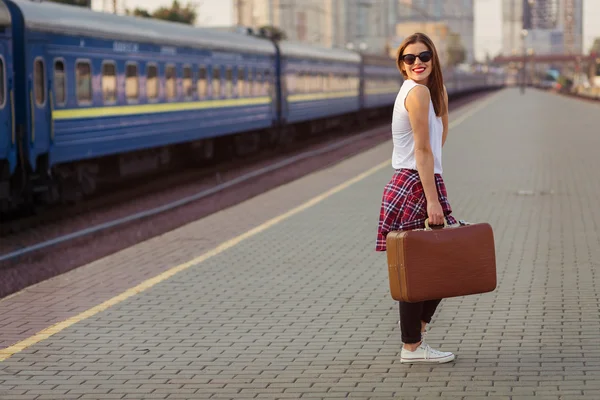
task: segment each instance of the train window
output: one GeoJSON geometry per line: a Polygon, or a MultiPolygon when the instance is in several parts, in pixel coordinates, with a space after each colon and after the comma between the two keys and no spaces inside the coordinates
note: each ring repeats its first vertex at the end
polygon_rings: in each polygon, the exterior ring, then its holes
{"type": "Polygon", "coordinates": [[[251,97],[252,95],[252,68],[248,68],[246,71],[246,80],[244,88],[244,96],[247,97],[251,97]]]}
{"type": "Polygon", "coordinates": [[[237,93],[238,97],[244,97],[245,93],[244,94],[245,82],[245,69],[242,67],[238,67],[237,74],[237,93]]]}
{"type": "Polygon", "coordinates": [[[117,84],[115,63],[111,62],[103,63],[102,70],[102,83],[103,99],[104,103],[112,103],[116,102],[117,84]]]}
{"type": "Polygon", "coordinates": [[[139,85],[138,68],[137,64],[126,64],[126,96],[128,101],[137,101],[139,94],[139,85]]]}
{"type": "Polygon", "coordinates": [[[311,81],[310,72],[305,72],[304,75],[304,93],[310,93],[312,90],[312,86],[311,81]]]}
{"type": "Polygon", "coordinates": [[[39,59],[34,62],[34,92],[37,105],[43,105],[45,102],[45,81],[44,64],[42,60],[39,59]]]}
{"type": "Polygon", "coordinates": [[[248,77],[250,89],[250,96],[256,96],[257,94],[257,83],[258,75],[255,68],[251,68],[248,73],[249,75],[248,77]]]}
{"type": "Polygon", "coordinates": [[[296,77],[295,73],[291,72],[289,72],[286,77],[286,81],[287,91],[288,93],[292,93],[295,91],[296,77]]]}
{"type": "Polygon", "coordinates": [[[233,75],[232,70],[229,66],[226,70],[226,87],[225,85],[226,91],[226,98],[231,98],[233,97],[232,93],[233,85],[233,75]]]}
{"type": "MultiPolygon", "coordinates": [[[[66,101],[66,88],[65,71],[64,62],[61,60],[56,60],[54,66],[54,90],[56,103],[60,105],[64,105],[66,101]]],[[[3,104],[3,98],[0,102],[0,104],[3,104]]]]}
{"type": "Polygon", "coordinates": [[[156,100],[158,97],[159,90],[158,69],[156,65],[148,65],[146,75],[146,93],[147,99],[152,100],[156,100]]]}
{"type": "Polygon", "coordinates": [[[270,91],[271,87],[270,82],[270,72],[269,70],[265,70],[264,72],[264,76],[263,95],[271,96],[269,95],[271,94],[270,91]]]}
{"type": "Polygon", "coordinates": [[[168,65],[166,68],[166,91],[167,99],[171,100],[175,98],[176,98],[176,73],[175,66],[173,65],[168,65]]]}
{"type": "Polygon", "coordinates": [[[207,97],[207,71],[206,67],[202,66],[199,70],[198,87],[198,94],[199,98],[203,99],[207,97]]]}
{"type": "Polygon", "coordinates": [[[221,77],[220,70],[219,68],[215,68],[213,69],[212,80],[212,97],[215,98],[220,98],[221,96],[220,87],[221,89],[221,77]]]}
{"type": "Polygon", "coordinates": [[[191,67],[187,66],[185,66],[183,70],[183,89],[184,97],[188,100],[192,98],[193,96],[193,87],[192,72],[191,67]]]}
{"type": "Polygon", "coordinates": [[[289,91],[288,89],[288,93],[301,93],[302,91],[302,74],[298,72],[294,72],[290,75],[292,75],[293,81],[293,85],[289,91]]]}
{"type": "Polygon", "coordinates": [[[263,77],[261,72],[257,71],[255,76],[254,89],[254,95],[257,96],[261,96],[262,94],[263,77]]]}
{"type": "Polygon", "coordinates": [[[89,62],[85,61],[79,61],[76,65],[76,86],[77,98],[78,102],[92,102],[92,90],[91,71],[91,67],[89,62]]]}
{"type": "Polygon", "coordinates": [[[311,87],[310,74],[309,72],[305,72],[303,73],[303,77],[304,85],[303,83],[304,89],[304,93],[310,93],[311,91],[311,87]]]}
{"type": "Polygon", "coordinates": [[[297,78],[297,82],[295,86],[295,92],[298,93],[305,93],[306,89],[305,78],[305,73],[303,72],[299,72],[296,74],[297,78]]]}
{"type": "Polygon", "coordinates": [[[0,107],[3,107],[5,103],[5,97],[6,99],[5,90],[5,72],[4,59],[0,57],[0,107]]]}
{"type": "Polygon", "coordinates": [[[304,79],[305,93],[310,93],[312,90],[311,76],[310,72],[304,72],[304,79]]]}

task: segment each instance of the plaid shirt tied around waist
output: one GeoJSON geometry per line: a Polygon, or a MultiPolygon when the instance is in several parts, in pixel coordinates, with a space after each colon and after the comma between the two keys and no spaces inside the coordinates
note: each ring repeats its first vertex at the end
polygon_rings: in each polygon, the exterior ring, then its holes
{"type": "MultiPolygon", "coordinates": [[[[427,204],[423,187],[417,170],[401,169],[395,172],[390,181],[384,188],[377,234],[376,251],[386,251],[386,237],[389,232],[406,230],[421,229],[425,227],[424,223],[427,218],[427,204]]],[[[435,180],[439,201],[448,224],[457,224],[456,220],[451,216],[452,210],[447,198],[447,191],[441,175],[435,173],[435,180]]]]}

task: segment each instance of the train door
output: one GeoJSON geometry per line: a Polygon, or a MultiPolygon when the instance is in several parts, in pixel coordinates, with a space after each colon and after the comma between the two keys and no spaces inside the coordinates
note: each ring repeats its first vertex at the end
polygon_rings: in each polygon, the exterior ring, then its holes
{"type": "Polygon", "coordinates": [[[14,126],[14,104],[11,100],[11,96],[13,83],[13,71],[12,60],[13,45],[10,13],[4,4],[0,2],[0,199],[8,194],[7,184],[6,181],[14,172],[16,165],[16,136],[14,126]]]}
{"type": "Polygon", "coordinates": [[[0,182],[4,174],[12,174],[16,165],[16,140],[13,115],[14,105],[11,100],[12,88],[12,76],[10,73],[12,69],[12,63],[9,61],[11,56],[9,50],[11,46],[4,43],[0,43],[0,136],[0,182]],[[3,161],[7,162],[3,167],[3,161]],[[7,168],[5,172],[2,168],[7,168]]]}
{"type": "MultiPolygon", "coordinates": [[[[284,125],[288,118],[289,112],[288,98],[289,94],[288,77],[290,73],[287,70],[287,61],[280,56],[278,56],[276,60],[276,75],[279,79],[278,86],[278,109],[279,113],[278,118],[280,123],[284,125]]],[[[295,86],[298,84],[297,76],[293,76],[291,80],[295,86]]]]}
{"type": "Polygon", "coordinates": [[[29,72],[27,86],[28,105],[30,110],[28,118],[30,151],[29,157],[32,168],[36,170],[36,164],[39,156],[47,156],[50,145],[50,111],[49,84],[48,71],[51,66],[47,65],[45,53],[45,45],[38,43],[30,43],[27,62],[29,72]]]}

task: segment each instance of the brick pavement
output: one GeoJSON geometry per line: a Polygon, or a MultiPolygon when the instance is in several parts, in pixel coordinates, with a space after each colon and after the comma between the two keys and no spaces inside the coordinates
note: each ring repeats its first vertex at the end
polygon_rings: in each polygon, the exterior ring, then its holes
{"type": "MultiPolygon", "coordinates": [[[[494,293],[443,300],[427,341],[458,354],[454,363],[437,366],[408,366],[399,364],[400,336],[396,325],[398,308],[389,296],[385,255],[373,252],[380,195],[391,172],[388,168],[142,293],[73,326],[0,363],[0,399],[135,398],[361,398],[391,398],[600,399],[600,290],[598,274],[600,213],[594,206],[600,195],[600,183],[594,175],[600,166],[597,106],[532,90],[520,97],[517,89],[500,92],[496,101],[451,131],[444,158],[445,179],[456,216],[472,221],[489,221],[495,229],[500,287],[494,293]]],[[[256,198],[266,209],[284,204],[291,195],[318,185],[332,176],[342,176],[351,169],[364,170],[390,157],[389,143],[312,176],[256,198]]],[[[206,218],[162,238],[167,247],[175,240],[181,262],[193,257],[194,240],[182,241],[180,237],[205,238],[199,229],[206,218]]],[[[142,255],[138,247],[98,262],[122,264],[151,262],[155,254],[142,255]]],[[[236,223],[248,202],[218,214],[236,223]]]]}
{"type": "MultiPolygon", "coordinates": [[[[0,350],[35,334],[43,329],[89,309],[144,281],[174,266],[185,262],[207,252],[225,241],[297,206],[368,169],[390,155],[389,148],[380,148],[355,158],[334,173],[322,171],[245,202],[224,212],[217,213],[187,226],[99,260],[28,288],[15,295],[0,300],[0,350]]],[[[452,119],[459,118],[470,108],[452,106],[452,119]]],[[[186,207],[178,209],[174,212],[185,216],[186,207]]]]}

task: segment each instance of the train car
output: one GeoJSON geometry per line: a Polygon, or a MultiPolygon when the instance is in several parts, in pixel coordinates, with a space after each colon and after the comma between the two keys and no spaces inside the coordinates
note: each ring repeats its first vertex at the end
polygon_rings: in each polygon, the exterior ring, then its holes
{"type": "Polygon", "coordinates": [[[246,132],[272,129],[278,121],[274,84],[278,71],[276,48],[269,40],[234,33],[202,30],[182,24],[95,12],[88,9],[46,2],[36,3],[26,0],[5,0],[13,18],[13,33],[17,46],[15,68],[23,72],[16,85],[17,124],[22,125],[28,163],[34,177],[42,178],[48,170],[55,179],[67,180],[69,188],[81,184],[86,194],[94,190],[97,176],[110,169],[120,177],[145,172],[170,161],[175,155],[168,146],[190,142],[198,151],[198,157],[211,156],[213,138],[246,132]],[[117,157],[104,166],[100,160],[108,156],[117,157]]]}
{"type": "Polygon", "coordinates": [[[443,70],[444,82],[450,99],[467,93],[476,92],[487,87],[488,74],[479,72],[467,71],[459,67],[450,67],[443,70]]]}
{"type": "Polygon", "coordinates": [[[368,118],[378,116],[383,112],[391,112],[396,98],[403,81],[403,77],[397,67],[394,59],[389,57],[363,54],[362,57],[361,80],[362,86],[361,94],[362,102],[362,107],[368,118]]]}
{"type": "Polygon", "coordinates": [[[593,74],[592,72],[591,82],[592,86],[597,87],[595,88],[600,88],[600,57],[595,59],[594,63],[593,74]]]}
{"type": "Polygon", "coordinates": [[[325,128],[349,121],[350,117],[343,120],[342,116],[357,115],[360,109],[360,95],[359,91],[360,77],[360,55],[354,52],[338,49],[323,48],[285,41],[279,43],[281,58],[282,123],[293,124],[309,123],[311,132],[319,131],[325,128]]]}
{"type": "Polygon", "coordinates": [[[0,2],[0,209],[5,208],[5,204],[11,196],[11,189],[10,180],[15,171],[17,163],[17,147],[16,133],[13,116],[14,112],[13,92],[12,88],[13,82],[12,54],[13,45],[12,41],[11,20],[10,13],[6,5],[0,2]]]}
{"type": "MultiPolygon", "coordinates": [[[[351,126],[367,117],[390,111],[402,79],[392,59],[364,55],[348,50],[324,48],[285,41],[277,42],[256,35],[197,28],[182,24],[95,12],[88,9],[47,2],[40,3],[26,0],[0,0],[0,177],[0,209],[6,209],[6,202],[17,204],[24,195],[26,204],[48,203],[94,192],[99,181],[113,182],[147,173],[182,160],[208,160],[218,153],[237,156],[254,151],[262,145],[289,141],[297,130],[301,134],[320,132],[336,126],[351,126]]],[[[444,71],[451,97],[485,87],[486,74],[444,71]]]]}

